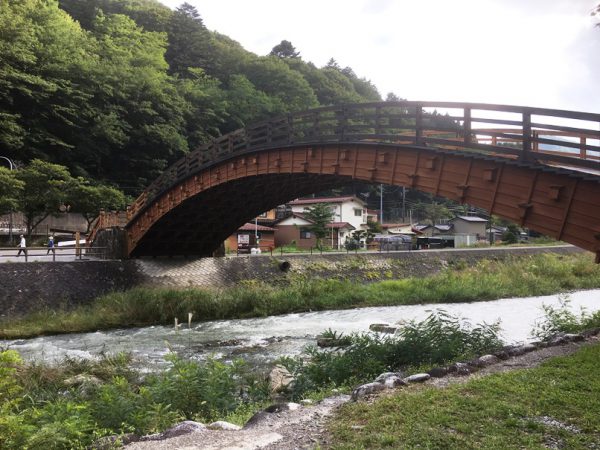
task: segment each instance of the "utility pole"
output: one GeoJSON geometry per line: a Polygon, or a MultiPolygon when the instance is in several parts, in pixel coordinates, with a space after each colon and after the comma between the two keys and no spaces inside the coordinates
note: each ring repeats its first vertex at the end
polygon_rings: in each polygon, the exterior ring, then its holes
{"type": "Polygon", "coordinates": [[[405,197],[406,191],[405,186],[402,186],[402,222],[405,223],[405,212],[406,214],[405,205],[405,197]]]}
{"type": "Polygon", "coordinates": [[[383,224],[383,184],[380,184],[380,222],[382,226],[383,224]]]}

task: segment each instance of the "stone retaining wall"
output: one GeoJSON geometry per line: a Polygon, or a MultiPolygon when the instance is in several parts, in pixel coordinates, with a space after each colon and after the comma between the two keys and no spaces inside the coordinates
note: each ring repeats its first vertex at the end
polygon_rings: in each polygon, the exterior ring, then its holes
{"type": "Polygon", "coordinates": [[[365,282],[435,274],[443,268],[450,265],[468,266],[483,258],[503,259],[514,256],[549,252],[562,253],[582,252],[578,248],[570,246],[553,247],[503,248],[494,249],[434,250],[416,252],[345,254],[257,256],[217,258],[204,258],[195,260],[179,259],[150,259],[115,261],[35,262],[27,263],[0,263],[0,315],[8,316],[45,308],[84,304],[108,292],[124,290],[141,285],[184,287],[195,286],[228,286],[247,280],[260,280],[277,284],[286,283],[290,275],[299,276],[358,280],[365,282]]]}
{"type": "Polygon", "coordinates": [[[285,283],[288,274],[303,275],[314,277],[358,280],[364,282],[432,275],[449,265],[470,265],[483,258],[505,259],[509,257],[529,255],[549,252],[562,254],[582,252],[579,248],[566,245],[550,247],[511,247],[488,249],[435,250],[388,253],[352,253],[301,255],[290,254],[267,256],[263,255],[221,258],[204,258],[195,260],[175,259],[147,259],[138,261],[140,269],[152,284],[175,286],[192,286],[196,285],[213,286],[232,285],[244,280],[259,280],[274,283],[285,283]]]}

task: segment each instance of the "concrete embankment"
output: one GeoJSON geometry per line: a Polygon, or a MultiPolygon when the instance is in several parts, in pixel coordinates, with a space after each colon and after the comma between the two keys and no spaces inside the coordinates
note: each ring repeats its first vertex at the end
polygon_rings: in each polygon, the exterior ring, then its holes
{"type": "Polygon", "coordinates": [[[575,247],[566,245],[551,247],[519,247],[483,249],[434,250],[413,252],[306,255],[284,255],[189,259],[149,259],[114,261],[95,261],[4,263],[0,264],[0,315],[7,316],[21,314],[39,309],[86,304],[101,295],[115,291],[120,291],[143,285],[182,287],[199,286],[228,286],[247,280],[257,280],[275,283],[285,283],[289,275],[356,280],[364,282],[432,275],[450,265],[467,266],[485,258],[501,259],[549,252],[566,254],[583,251],[575,247]]]}

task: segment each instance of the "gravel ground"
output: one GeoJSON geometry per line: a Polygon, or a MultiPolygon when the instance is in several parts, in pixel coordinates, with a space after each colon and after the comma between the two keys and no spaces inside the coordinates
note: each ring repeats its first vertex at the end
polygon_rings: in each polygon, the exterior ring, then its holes
{"type": "MultiPolygon", "coordinates": [[[[329,440],[325,427],[328,417],[332,415],[338,407],[349,400],[350,396],[338,396],[329,398],[313,406],[303,406],[294,410],[263,414],[254,423],[238,431],[203,430],[180,436],[159,441],[136,442],[124,447],[128,450],[215,450],[219,449],[236,450],[287,450],[327,448],[329,440]]],[[[563,345],[541,349],[505,360],[484,368],[477,372],[468,376],[447,376],[443,378],[433,378],[425,383],[441,388],[454,383],[463,383],[473,377],[481,377],[493,373],[533,367],[552,357],[572,354],[582,346],[600,341],[599,337],[593,337],[584,342],[574,342],[563,345]]],[[[387,390],[383,395],[393,394],[394,390],[387,390]]]]}

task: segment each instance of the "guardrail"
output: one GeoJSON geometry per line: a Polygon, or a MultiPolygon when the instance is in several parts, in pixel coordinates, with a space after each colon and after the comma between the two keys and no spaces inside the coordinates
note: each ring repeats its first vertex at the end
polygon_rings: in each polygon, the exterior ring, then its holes
{"type": "Polygon", "coordinates": [[[325,249],[317,247],[311,247],[304,249],[298,249],[291,251],[286,251],[285,247],[281,247],[275,248],[271,246],[253,246],[254,249],[260,248],[261,253],[237,249],[235,256],[250,256],[267,255],[271,256],[276,255],[311,255],[316,254],[320,255],[327,254],[340,254],[379,253],[385,253],[410,251],[414,250],[411,244],[395,244],[391,245],[387,244],[376,245],[369,245],[367,249],[363,247],[351,249],[347,248],[337,249],[325,249]]]}
{"type": "Polygon", "coordinates": [[[171,166],[144,191],[129,208],[127,216],[129,220],[139,214],[159,196],[182,181],[212,165],[235,156],[273,148],[283,148],[301,144],[358,143],[376,143],[412,146],[430,146],[440,149],[475,151],[530,161],[564,164],[575,167],[600,169],[600,146],[596,143],[600,138],[600,114],[543,108],[471,103],[416,101],[403,101],[355,104],[325,107],[291,114],[254,124],[221,137],[191,152],[171,166]]]}
{"type": "Polygon", "coordinates": [[[0,248],[0,261],[20,262],[21,261],[28,262],[32,259],[39,262],[46,261],[62,261],[82,260],[91,258],[96,259],[105,260],[109,259],[108,254],[108,247],[95,247],[89,248],[83,246],[79,248],[69,247],[56,247],[52,250],[47,247],[28,247],[24,249],[17,247],[4,247],[0,248]]]}

